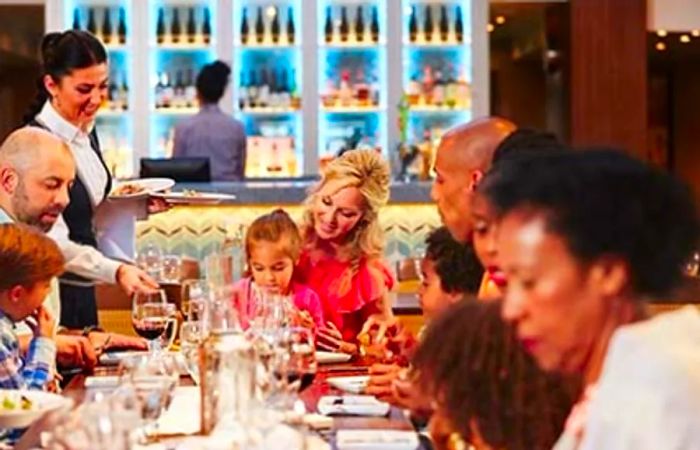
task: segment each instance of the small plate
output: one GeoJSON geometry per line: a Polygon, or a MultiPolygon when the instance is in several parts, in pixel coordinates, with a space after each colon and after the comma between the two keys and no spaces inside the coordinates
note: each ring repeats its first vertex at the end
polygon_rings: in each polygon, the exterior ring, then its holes
{"type": "Polygon", "coordinates": [[[359,393],[363,392],[367,385],[369,380],[369,376],[363,376],[356,376],[334,377],[327,378],[326,380],[328,384],[336,388],[347,392],[354,393],[359,393]]]}
{"type": "Polygon", "coordinates": [[[366,395],[347,395],[345,396],[322,396],[319,400],[317,407],[319,413],[326,415],[344,415],[367,416],[374,416],[378,417],[385,416],[390,412],[390,404],[377,400],[374,396],[366,395]]]}
{"type": "Polygon", "coordinates": [[[336,440],[336,445],[339,450],[414,450],[418,448],[419,444],[417,433],[413,431],[370,429],[342,429],[337,431],[336,440]]]}
{"type": "Polygon", "coordinates": [[[3,390],[0,390],[0,429],[11,428],[25,428],[29,426],[36,420],[46,413],[61,408],[66,408],[71,406],[72,402],[69,398],[56,394],[42,391],[16,390],[3,390]],[[20,402],[22,397],[29,399],[31,403],[30,409],[24,410],[20,408],[20,402]],[[5,402],[15,404],[16,408],[10,409],[5,402]]]}
{"type": "Polygon", "coordinates": [[[160,191],[164,191],[171,188],[175,185],[175,180],[168,178],[146,178],[142,179],[130,180],[118,183],[113,189],[109,196],[110,200],[133,199],[144,198],[160,191]],[[118,193],[120,189],[127,185],[139,188],[138,192],[127,194],[120,194],[118,193]]]}
{"type": "Polygon", "coordinates": [[[163,193],[162,192],[153,194],[153,196],[161,198],[172,204],[218,204],[224,201],[228,201],[235,200],[237,196],[230,194],[200,192],[193,193],[177,192],[173,192],[163,193]]]}
{"type": "Polygon", "coordinates": [[[317,351],[315,353],[316,361],[320,364],[331,364],[344,363],[350,361],[352,355],[344,353],[337,352],[317,351]]]}

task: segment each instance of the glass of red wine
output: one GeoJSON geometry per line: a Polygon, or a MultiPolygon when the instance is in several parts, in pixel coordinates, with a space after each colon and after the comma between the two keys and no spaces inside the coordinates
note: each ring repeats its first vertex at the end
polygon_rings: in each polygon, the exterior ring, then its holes
{"type": "Polygon", "coordinates": [[[167,302],[165,292],[161,289],[151,293],[135,293],[132,299],[132,324],[137,334],[148,341],[149,349],[153,354],[159,349],[160,345],[158,345],[159,339],[166,330],[172,320],[172,309],[167,302]]]}

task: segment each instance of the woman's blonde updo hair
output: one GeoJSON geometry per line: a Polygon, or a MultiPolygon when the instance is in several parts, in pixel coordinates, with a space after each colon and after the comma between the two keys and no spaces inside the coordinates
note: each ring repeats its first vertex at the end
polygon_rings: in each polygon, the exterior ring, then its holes
{"type": "Polygon", "coordinates": [[[338,182],[341,187],[357,187],[365,201],[363,216],[347,238],[346,244],[341,250],[341,257],[356,261],[363,257],[376,257],[382,255],[384,244],[383,232],[378,221],[378,213],[381,207],[387,204],[389,197],[390,173],[388,165],[379,153],[374,150],[351,150],[330,162],[323,172],[321,181],[311,189],[310,193],[305,202],[306,210],[303,217],[302,232],[306,246],[312,246],[317,238],[315,231],[313,209],[319,192],[324,185],[329,182],[338,182]]]}

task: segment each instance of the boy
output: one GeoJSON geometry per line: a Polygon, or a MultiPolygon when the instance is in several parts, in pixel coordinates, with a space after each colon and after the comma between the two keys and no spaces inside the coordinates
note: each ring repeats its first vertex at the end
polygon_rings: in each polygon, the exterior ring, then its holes
{"type": "Polygon", "coordinates": [[[63,272],[64,259],[57,245],[49,238],[25,225],[13,224],[1,224],[0,229],[0,388],[13,389],[45,389],[52,376],[52,369],[56,355],[56,347],[53,340],[55,324],[54,318],[42,305],[50,289],[51,279],[63,272]],[[21,358],[17,336],[14,329],[16,323],[23,320],[31,324],[33,336],[25,357],[21,358]]]}

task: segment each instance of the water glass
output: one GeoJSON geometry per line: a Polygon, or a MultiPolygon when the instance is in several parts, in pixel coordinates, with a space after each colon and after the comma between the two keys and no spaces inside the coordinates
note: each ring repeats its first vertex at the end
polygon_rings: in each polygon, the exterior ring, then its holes
{"type": "Polygon", "coordinates": [[[149,274],[154,279],[160,281],[163,277],[163,254],[159,247],[158,247],[153,244],[147,244],[137,256],[137,265],[149,274]]]}
{"type": "Polygon", "coordinates": [[[189,279],[182,282],[181,295],[181,310],[184,318],[188,321],[203,321],[204,317],[207,295],[207,289],[204,280],[194,279],[189,279]]]}
{"type": "Polygon", "coordinates": [[[179,256],[175,255],[165,255],[162,259],[162,281],[166,283],[179,283],[181,276],[181,260],[179,256]]]}
{"type": "Polygon", "coordinates": [[[199,384],[199,347],[206,337],[205,331],[202,323],[198,321],[185,321],[181,324],[180,333],[180,351],[183,357],[187,369],[195,384],[199,384]]]}
{"type": "Polygon", "coordinates": [[[205,258],[205,267],[206,279],[210,286],[214,286],[219,287],[231,285],[233,284],[233,256],[222,252],[216,252],[209,255],[205,258]]]}

